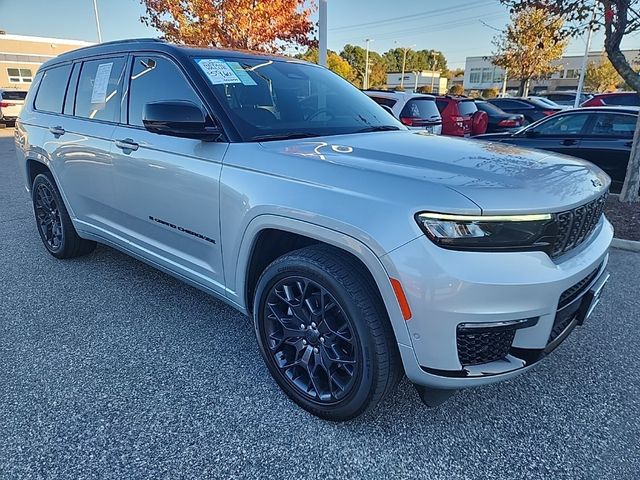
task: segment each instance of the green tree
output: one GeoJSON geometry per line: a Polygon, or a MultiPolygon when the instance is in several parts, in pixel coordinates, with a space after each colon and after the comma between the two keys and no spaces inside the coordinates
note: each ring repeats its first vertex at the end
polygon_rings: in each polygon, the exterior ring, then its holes
{"type": "MultiPolygon", "coordinates": [[[[329,50],[327,54],[327,66],[331,71],[350,81],[353,79],[353,71],[349,63],[335,52],[329,50]]],[[[296,55],[296,57],[313,63],[319,63],[319,52],[317,48],[314,47],[310,48],[304,53],[296,55]]]]}
{"type": "Polygon", "coordinates": [[[463,86],[459,84],[455,84],[450,87],[448,93],[452,95],[462,95],[464,94],[464,90],[463,86]]]}
{"type": "Polygon", "coordinates": [[[595,92],[602,92],[615,90],[619,85],[624,82],[610,61],[606,57],[602,57],[599,62],[590,62],[587,67],[585,74],[584,83],[586,89],[595,92]]]}
{"type": "MultiPolygon", "coordinates": [[[[352,68],[352,77],[350,80],[357,86],[361,88],[363,85],[365,69],[366,55],[366,50],[360,46],[347,44],[339,54],[352,68]]],[[[386,82],[386,71],[385,64],[380,54],[370,50],[369,55],[369,87],[374,88],[383,86],[386,82]]]]}
{"type": "Polygon", "coordinates": [[[562,17],[552,14],[547,10],[533,5],[517,11],[513,16],[510,24],[503,33],[495,37],[493,42],[496,49],[491,63],[509,70],[509,76],[520,80],[520,93],[523,97],[528,95],[529,82],[533,79],[542,78],[554,72],[558,68],[553,65],[554,61],[562,57],[568,41],[562,32],[564,22],[562,17]]]}

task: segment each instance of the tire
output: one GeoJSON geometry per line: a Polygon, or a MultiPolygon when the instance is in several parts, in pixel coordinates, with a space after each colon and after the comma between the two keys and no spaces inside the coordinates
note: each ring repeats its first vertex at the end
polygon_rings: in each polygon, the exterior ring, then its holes
{"type": "Polygon", "coordinates": [[[95,249],[96,242],[83,239],[79,237],[73,225],[58,189],[50,173],[41,173],[35,177],[32,187],[32,201],[36,223],[42,242],[49,253],[55,257],[61,259],[71,258],[87,254],[95,249]]]}
{"type": "Polygon", "coordinates": [[[347,253],[326,245],[314,245],[284,255],[269,265],[258,280],[254,302],[254,325],[260,351],[271,374],[283,391],[295,402],[310,413],[327,420],[344,421],[360,415],[377,404],[394,389],[403,373],[395,338],[384,306],[375,286],[362,265],[347,253]]]}

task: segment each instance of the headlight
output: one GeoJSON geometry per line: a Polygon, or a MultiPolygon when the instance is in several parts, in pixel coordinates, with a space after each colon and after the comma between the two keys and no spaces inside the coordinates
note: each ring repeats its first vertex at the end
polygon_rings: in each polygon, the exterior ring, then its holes
{"type": "Polygon", "coordinates": [[[424,212],[415,216],[421,228],[433,242],[444,248],[467,250],[548,250],[552,243],[557,232],[557,227],[553,215],[547,214],[483,216],[454,215],[424,212]]]}

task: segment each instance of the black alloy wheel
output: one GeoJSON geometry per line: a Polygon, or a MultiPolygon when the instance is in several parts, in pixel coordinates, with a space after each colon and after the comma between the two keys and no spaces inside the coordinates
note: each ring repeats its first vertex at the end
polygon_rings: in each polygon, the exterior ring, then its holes
{"type": "Polygon", "coordinates": [[[311,400],[325,404],[335,403],[345,397],[352,390],[358,370],[359,351],[352,326],[342,307],[326,289],[314,281],[301,276],[292,276],[280,280],[271,287],[264,306],[264,332],[273,361],[284,377],[288,379],[292,386],[311,400]]]}
{"type": "Polygon", "coordinates": [[[37,223],[38,228],[44,243],[51,252],[55,252],[59,251],[63,244],[63,232],[59,209],[53,193],[48,185],[40,183],[34,193],[34,206],[37,223]]]}
{"type": "Polygon", "coordinates": [[[254,324],[260,352],[270,373],[283,391],[296,403],[311,413],[327,420],[344,421],[360,415],[377,404],[394,389],[403,372],[394,333],[381,297],[373,280],[364,266],[350,254],[329,245],[317,244],[287,253],[272,262],[263,272],[258,280],[253,301],[254,324]]]}

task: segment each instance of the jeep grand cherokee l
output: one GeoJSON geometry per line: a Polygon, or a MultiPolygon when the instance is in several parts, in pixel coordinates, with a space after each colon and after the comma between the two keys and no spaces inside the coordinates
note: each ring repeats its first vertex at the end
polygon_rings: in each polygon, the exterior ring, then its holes
{"type": "Polygon", "coordinates": [[[296,403],[320,417],[342,421],[363,413],[392,391],[403,373],[415,384],[422,400],[433,407],[461,388],[509,379],[528,370],[552,350],[592,312],[604,283],[612,228],[602,213],[610,179],[598,168],[579,160],[507,145],[442,137],[409,130],[363,93],[327,69],[290,58],[233,51],[185,48],[150,39],[90,46],[51,59],[40,68],[19,119],[15,134],[18,156],[44,248],[61,260],[90,252],[98,242],[115,247],[201,289],[253,317],[258,347],[273,378],[296,403]]]}

